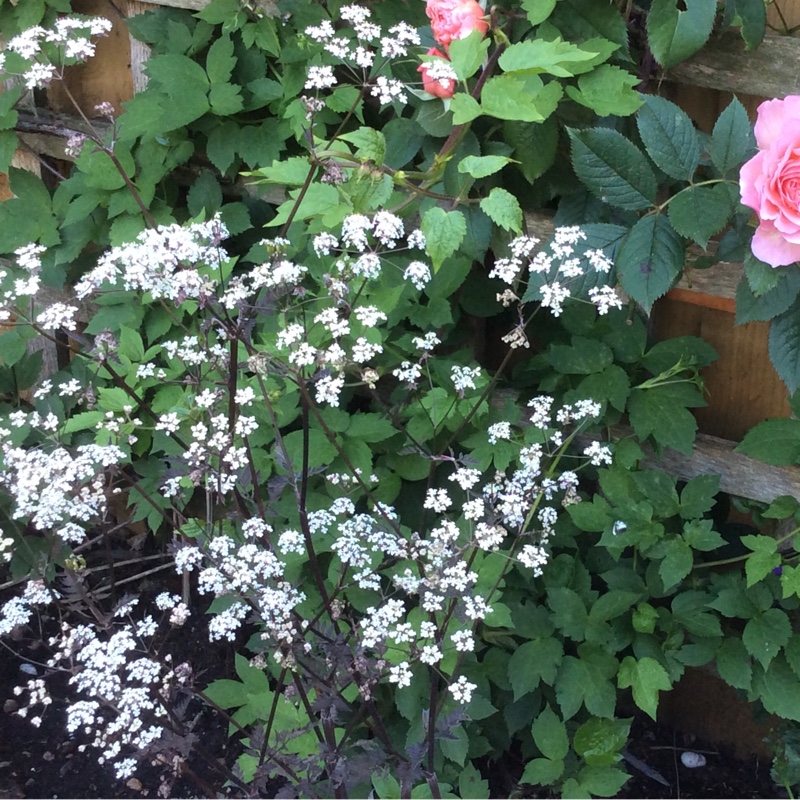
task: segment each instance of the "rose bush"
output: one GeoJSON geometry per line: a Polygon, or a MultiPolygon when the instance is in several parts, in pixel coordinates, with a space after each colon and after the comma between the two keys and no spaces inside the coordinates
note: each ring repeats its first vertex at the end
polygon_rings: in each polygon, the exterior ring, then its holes
{"type": "Polygon", "coordinates": [[[426,10],[427,15],[430,19],[434,38],[446,48],[452,40],[464,38],[474,30],[478,30],[484,35],[488,30],[489,24],[485,17],[485,12],[476,0],[428,0],[426,10]]]}
{"type": "Polygon", "coordinates": [[[790,96],[781,100],[775,99],[764,102],[759,107],[754,131],[759,151],[753,158],[742,166],[740,177],[741,202],[755,211],[760,221],[752,240],[752,252],[759,259],[774,267],[786,266],[800,260],[800,96],[790,96]]]}
{"type": "Polygon", "coordinates": [[[445,54],[436,48],[430,48],[426,54],[430,56],[436,56],[438,60],[425,62],[419,66],[417,71],[421,73],[424,90],[433,96],[445,99],[453,98],[456,86],[456,80],[453,76],[454,74],[445,54]]]}

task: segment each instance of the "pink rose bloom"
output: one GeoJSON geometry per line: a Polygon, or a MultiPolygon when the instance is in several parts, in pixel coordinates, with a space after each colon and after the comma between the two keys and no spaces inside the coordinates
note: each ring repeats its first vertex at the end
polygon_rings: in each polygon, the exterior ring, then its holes
{"type": "MultiPolygon", "coordinates": [[[[436,71],[435,62],[425,62],[419,66],[417,71],[421,73],[422,77],[423,89],[430,94],[443,99],[448,99],[453,97],[456,86],[456,80],[450,77],[435,76],[436,71]]],[[[435,48],[431,48],[427,51],[427,55],[439,56],[442,60],[442,63],[446,62],[449,67],[449,61],[444,53],[435,48]]]]}
{"type": "Polygon", "coordinates": [[[786,266],[800,260],[800,96],[789,96],[782,100],[769,100],[759,105],[755,131],[759,152],[742,167],[740,174],[741,203],[755,210],[760,222],[752,240],[752,252],[758,258],[774,267],[786,266]]]}
{"type": "Polygon", "coordinates": [[[427,0],[426,13],[430,19],[434,38],[446,48],[452,40],[464,38],[477,29],[484,35],[489,27],[488,21],[484,19],[485,13],[476,0],[427,0]]]}

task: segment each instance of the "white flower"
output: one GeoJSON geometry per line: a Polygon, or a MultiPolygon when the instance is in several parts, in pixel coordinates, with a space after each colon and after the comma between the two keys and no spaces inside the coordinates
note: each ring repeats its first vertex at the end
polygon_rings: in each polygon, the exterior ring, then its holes
{"type": "Polygon", "coordinates": [[[591,302],[597,307],[599,315],[606,315],[611,308],[623,308],[623,303],[621,298],[613,287],[609,286],[604,286],[600,287],[591,287],[588,292],[591,302]]]}
{"type": "Polygon", "coordinates": [[[418,261],[413,261],[407,267],[404,272],[404,279],[409,280],[417,290],[421,290],[431,281],[431,275],[429,267],[425,263],[418,261]]]}
{"type": "Polygon", "coordinates": [[[311,66],[308,70],[306,82],[304,86],[305,90],[312,89],[327,89],[337,85],[337,80],[333,73],[333,68],[330,66],[311,66]]]}
{"type": "Polygon", "coordinates": [[[477,687],[477,685],[467,681],[466,677],[462,675],[458,678],[456,682],[450,685],[448,689],[451,693],[456,701],[462,704],[468,704],[472,698],[472,694],[477,687]]]}
{"type": "Polygon", "coordinates": [[[476,389],[475,379],[479,377],[481,372],[480,367],[471,368],[467,367],[453,366],[451,369],[451,379],[457,391],[461,393],[468,389],[476,389]]]}
{"type": "Polygon", "coordinates": [[[372,97],[378,97],[381,105],[386,105],[396,101],[402,104],[407,104],[407,97],[404,90],[405,88],[402,82],[396,79],[383,76],[378,76],[376,82],[371,91],[372,97]]]}
{"type": "Polygon", "coordinates": [[[389,682],[398,685],[398,688],[403,688],[411,685],[412,676],[412,672],[407,662],[401,662],[400,664],[392,665],[389,672],[389,682]]]}
{"type": "Polygon", "coordinates": [[[487,430],[488,439],[489,443],[494,445],[500,440],[510,440],[511,436],[511,428],[510,423],[505,421],[492,424],[487,430]]]}
{"type": "Polygon", "coordinates": [[[438,489],[432,488],[427,491],[425,502],[423,507],[427,509],[431,509],[437,513],[442,513],[452,506],[452,501],[445,489],[438,489]]]}

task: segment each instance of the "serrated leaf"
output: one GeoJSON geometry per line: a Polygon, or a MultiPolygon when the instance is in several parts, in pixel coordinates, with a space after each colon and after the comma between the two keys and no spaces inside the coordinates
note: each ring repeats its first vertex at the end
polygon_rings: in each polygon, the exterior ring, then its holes
{"type": "Polygon", "coordinates": [[[577,641],[584,641],[588,614],[583,599],[573,590],[566,587],[552,587],[547,590],[547,603],[553,611],[553,621],[556,626],[564,635],[577,641]]]}
{"type": "Polygon", "coordinates": [[[778,465],[794,465],[800,463],[800,420],[792,419],[772,419],[759,423],[747,433],[741,443],[736,447],[736,451],[769,464],[778,465]]]}
{"type": "Polygon", "coordinates": [[[778,608],[770,608],[762,613],[756,615],[747,622],[742,635],[742,641],[749,654],[758,661],[766,670],[772,660],[789,640],[792,634],[791,624],[786,613],[778,608]]]}
{"type": "Polygon", "coordinates": [[[386,154],[386,141],[384,135],[380,132],[372,128],[363,126],[352,132],[340,135],[339,138],[354,145],[356,149],[356,155],[364,159],[372,161],[379,166],[383,164],[386,154]]]}
{"type": "Polygon", "coordinates": [[[669,68],[688,58],[700,49],[708,39],[712,31],[716,15],[717,4],[716,0],[685,0],[685,10],[679,10],[678,0],[654,0],[647,18],[647,27],[648,43],[652,54],[663,67],[669,68]]]}
{"type": "Polygon", "coordinates": [[[716,655],[716,664],[718,672],[724,681],[735,688],[749,691],[752,683],[752,668],[747,650],[739,638],[728,638],[722,644],[716,655]]]}
{"type": "Polygon", "coordinates": [[[573,65],[592,60],[598,52],[587,51],[576,45],[557,38],[553,40],[531,39],[514,44],[507,48],[499,58],[499,65],[505,73],[545,73],[564,78],[571,77],[576,74],[571,68],[573,65]]]}
{"type": "Polygon", "coordinates": [[[459,775],[459,793],[461,798],[472,798],[475,800],[488,800],[490,795],[489,790],[489,781],[482,778],[481,774],[471,762],[468,762],[459,775]]]}
{"type": "Polygon", "coordinates": [[[556,0],[522,0],[522,7],[528,17],[528,21],[533,27],[546,20],[552,13],[556,5],[556,0]]]}
{"type": "Polygon", "coordinates": [[[513,147],[513,155],[521,172],[530,183],[543,174],[554,163],[558,144],[558,125],[555,118],[551,117],[541,123],[506,121],[504,127],[505,141],[513,147]]]}
{"type": "Polygon", "coordinates": [[[705,249],[709,239],[727,224],[732,210],[730,195],[724,186],[718,185],[713,187],[703,186],[692,186],[680,192],[672,198],[668,208],[669,219],[672,226],[680,235],[692,240],[705,249]]]}
{"type": "Polygon", "coordinates": [[[626,656],[621,665],[618,676],[618,687],[623,688],[631,687],[634,701],[638,707],[655,720],[658,701],[659,691],[669,691],[672,687],[672,683],[664,667],[652,657],[645,657],[637,660],[631,656],[626,656]]]}
{"type": "Polygon", "coordinates": [[[224,35],[214,41],[209,49],[206,60],[206,69],[209,79],[212,83],[224,83],[228,81],[236,64],[233,42],[229,35],[224,35]]]}
{"type": "Polygon", "coordinates": [[[616,44],[622,50],[622,54],[627,56],[629,47],[628,42],[628,30],[624,19],[618,8],[611,4],[598,3],[594,0],[559,0],[553,16],[553,21],[557,28],[574,39],[588,40],[598,36],[616,44]]]}
{"type": "Polygon", "coordinates": [[[771,536],[741,536],[741,543],[754,552],[745,561],[745,569],[748,588],[762,579],[781,563],[781,556],[777,552],[777,543],[771,536]]]}
{"type": "Polygon", "coordinates": [[[659,554],[664,556],[659,565],[659,572],[666,591],[679,584],[691,571],[693,564],[693,555],[691,547],[679,536],[662,542],[657,546],[659,554]]]}
{"type": "Polygon", "coordinates": [[[692,406],[703,405],[703,401],[696,392],[686,391],[692,387],[678,388],[680,384],[661,386],[647,390],[633,389],[628,404],[631,424],[639,437],[653,436],[659,445],[672,447],[688,456],[691,455],[697,426],[695,418],[687,409],[688,402],[692,406]],[[692,394],[700,399],[692,402],[692,394]]]}
{"type": "Polygon", "coordinates": [[[620,250],[616,266],[622,288],[649,313],[655,301],[670,289],[683,268],[685,256],[685,243],[663,215],[650,215],[642,218],[635,224],[620,250]]]}
{"type": "Polygon", "coordinates": [[[690,180],[699,164],[700,150],[698,137],[691,120],[681,108],[663,98],[652,95],[643,95],[644,104],[637,116],[637,125],[643,142],[648,153],[653,160],[665,173],[679,180],[690,180]]]}
{"type": "Polygon", "coordinates": [[[580,770],[577,779],[582,789],[595,796],[604,797],[616,797],[619,791],[631,777],[617,766],[595,766],[587,765],[580,770]]]}
{"type": "Polygon", "coordinates": [[[611,365],[613,361],[613,354],[610,348],[602,342],[575,335],[569,345],[551,345],[546,354],[547,360],[556,371],[565,374],[578,374],[587,375],[602,371],[611,365]]]}
{"type": "Polygon", "coordinates": [[[563,760],[555,761],[545,758],[537,758],[527,763],[524,771],[520,779],[520,783],[524,784],[543,785],[550,785],[560,778],[564,770],[564,765],[563,760]]]}
{"type": "Polygon", "coordinates": [[[741,22],[740,32],[748,50],[754,49],[761,43],[766,32],[767,23],[766,4],[761,0],[729,0],[727,6],[732,7],[732,10],[741,22]]]}
{"type": "Polygon", "coordinates": [[[621,590],[610,590],[600,595],[590,609],[589,618],[592,622],[602,622],[614,619],[628,612],[641,597],[640,593],[621,590]]]}
{"type": "Polygon", "coordinates": [[[482,32],[476,29],[471,31],[467,37],[452,40],[448,49],[448,54],[451,65],[460,81],[465,81],[473,75],[480,67],[489,48],[490,40],[484,36],[482,32]]]}
{"type": "Polygon", "coordinates": [[[604,766],[616,763],[619,752],[626,744],[631,724],[631,720],[609,719],[602,719],[593,717],[579,727],[574,736],[573,745],[575,752],[582,756],[588,765],[597,766],[604,766]]]}
{"type": "Polygon", "coordinates": [[[559,665],[563,656],[563,646],[560,641],[552,637],[534,639],[517,647],[509,660],[508,669],[508,677],[514,692],[515,700],[532,691],[543,681],[549,685],[554,683],[559,665]]]}
{"type": "Polygon", "coordinates": [[[702,475],[691,479],[684,487],[680,496],[680,514],[685,519],[699,518],[714,507],[715,497],[719,492],[720,475],[702,475]]]}
{"type": "Polygon", "coordinates": [[[795,497],[790,495],[782,495],[774,499],[767,509],[761,512],[763,517],[770,519],[786,519],[796,513],[800,505],[795,497]]]}
{"type": "Polygon", "coordinates": [[[770,664],[765,674],[756,676],[753,685],[753,690],[759,698],[767,711],[782,718],[800,722],[800,694],[797,690],[798,684],[798,679],[783,656],[779,655],[770,664]]]}
{"type": "Polygon", "coordinates": [[[709,150],[713,163],[721,175],[726,176],[729,172],[737,171],[748,155],[755,144],[751,125],[746,110],[735,96],[731,102],[722,113],[715,124],[709,144],[709,150]]]}
{"type": "Polygon", "coordinates": [[[444,260],[456,252],[466,234],[466,221],[462,212],[458,211],[449,211],[437,206],[427,210],[422,217],[421,228],[426,240],[426,249],[432,260],[434,271],[438,271],[444,260]]]}
{"type": "Polygon", "coordinates": [[[571,504],[567,506],[567,512],[575,525],[582,531],[597,532],[602,532],[608,529],[614,522],[615,518],[611,508],[607,501],[596,493],[591,502],[585,501],[578,504],[571,504]]]}
{"type": "Polygon", "coordinates": [[[782,595],[783,600],[797,596],[800,596],[800,568],[786,564],[782,566],[780,578],[782,595]]]}
{"type": "Polygon", "coordinates": [[[640,83],[639,77],[614,65],[604,64],[579,77],[577,89],[571,86],[567,86],[567,93],[575,101],[591,109],[599,116],[627,116],[637,111],[642,105],[642,97],[632,88],[640,83]]]}
{"type": "Polygon", "coordinates": [[[542,122],[552,114],[563,94],[563,90],[560,83],[556,81],[545,84],[536,74],[522,77],[506,74],[489,78],[481,93],[481,106],[482,112],[499,119],[533,122],[542,122]]]}
{"type": "Polygon", "coordinates": [[[470,95],[464,92],[460,92],[453,97],[450,103],[450,110],[453,115],[453,124],[460,125],[470,122],[479,116],[484,113],[480,104],[470,95]]]}
{"type": "Polygon", "coordinates": [[[794,394],[800,386],[800,304],[795,303],[791,308],[773,320],[770,327],[769,336],[769,353],[770,359],[777,373],[786,386],[790,394],[794,394]]]}
{"type": "Polygon", "coordinates": [[[522,210],[516,197],[506,190],[500,187],[494,187],[488,197],[481,199],[479,204],[482,211],[496,224],[506,230],[510,230],[518,234],[522,232],[522,210]]]}
{"type": "Polygon", "coordinates": [[[478,179],[486,177],[499,171],[508,164],[513,162],[513,159],[503,156],[490,155],[488,156],[478,156],[470,155],[463,158],[458,165],[458,172],[462,174],[468,174],[472,177],[478,179]]]}
{"type": "Polygon", "coordinates": [[[736,324],[740,325],[753,321],[769,321],[778,317],[790,308],[800,293],[800,271],[796,270],[782,271],[776,286],[757,297],[752,291],[748,280],[744,277],[737,286],[736,303],[736,324]]]}
{"type": "Polygon", "coordinates": [[[552,760],[557,761],[563,759],[569,751],[569,742],[565,724],[548,704],[537,716],[532,725],[531,732],[535,743],[542,755],[552,760]]]}
{"type": "Polygon", "coordinates": [[[749,249],[745,255],[744,260],[745,275],[751,290],[754,295],[759,297],[777,286],[780,281],[783,277],[783,269],[775,268],[756,258],[749,249]]]}
{"type": "Polygon", "coordinates": [[[717,531],[713,530],[713,520],[706,520],[694,519],[689,521],[684,525],[683,536],[685,541],[694,549],[703,552],[711,551],[719,548],[725,545],[726,541],[717,531]]]}
{"type": "Polygon", "coordinates": [[[654,202],[657,185],[655,177],[644,156],[636,146],[618,132],[604,127],[584,130],[568,129],[572,145],[572,163],[577,175],[590,191],[602,201],[616,207],[632,210],[646,209],[654,202]]]}

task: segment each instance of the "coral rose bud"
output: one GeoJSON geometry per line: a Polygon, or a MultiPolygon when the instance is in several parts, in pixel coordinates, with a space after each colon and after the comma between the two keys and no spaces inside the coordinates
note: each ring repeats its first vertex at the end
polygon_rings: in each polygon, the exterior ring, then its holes
{"type": "Polygon", "coordinates": [[[435,60],[425,62],[419,66],[417,71],[421,73],[422,77],[423,89],[430,94],[443,99],[451,98],[455,91],[457,78],[445,54],[435,48],[430,48],[426,54],[439,57],[435,60]]]}
{"type": "Polygon", "coordinates": [[[434,38],[446,48],[455,39],[465,38],[474,30],[478,30],[484,35],[490,26],[485,18],[485,13],[476,0],[427,0],[426,13],[430,19],[434,38]]]}

